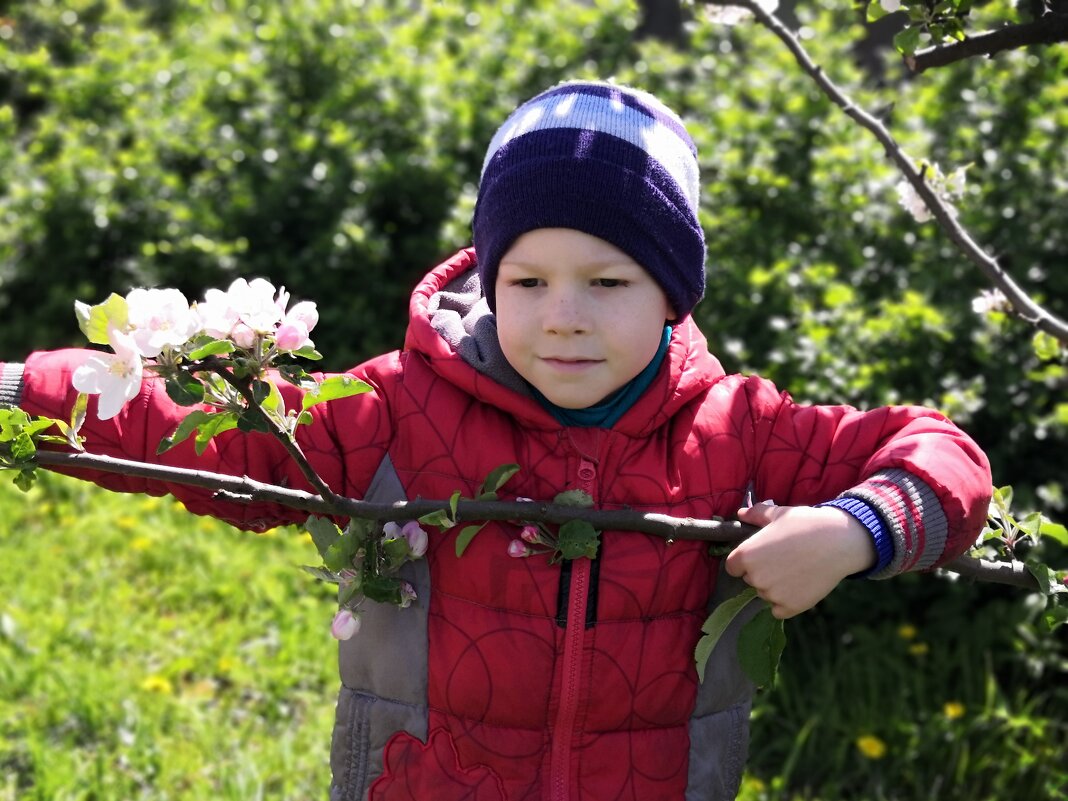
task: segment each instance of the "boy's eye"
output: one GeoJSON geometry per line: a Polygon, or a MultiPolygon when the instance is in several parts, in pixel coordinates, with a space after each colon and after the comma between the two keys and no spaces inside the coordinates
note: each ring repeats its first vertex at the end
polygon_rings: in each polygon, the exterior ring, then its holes
{"type": "Polygon", "coordinates": [[[627,282],[621,279],[607,278],[599,278],[594,282],[599,286],[605,288],[612,288],[626,286],[627,282]]]}
{"type": "Polygon", "coordinates": [[[514,285],[525,288],[534,288],[538,286],[538,278],[523,278],[521,279],[516,279],[513,283],[514,285]]]}

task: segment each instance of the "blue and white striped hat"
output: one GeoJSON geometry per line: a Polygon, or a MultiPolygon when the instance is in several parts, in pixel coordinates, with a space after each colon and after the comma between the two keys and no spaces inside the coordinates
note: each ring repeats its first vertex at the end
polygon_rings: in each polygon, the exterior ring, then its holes
{"type": "Polygon", "coordinates": [[[681,320],[703,296],[705,285],[705,247],[703,231],[698,221],[699,179],[695,145],[678,116],[650,94],[633,88],[598,82],[570,82],[544,92],[517,108],[495,134],[485,158],[473,223],[473,237],[482,285],[491,309],[495,308],[495,282],[500,259],[522,233],[539,228],[558,227],[577,229],[610,242],[643,266],[660,285],[681,320]]]}

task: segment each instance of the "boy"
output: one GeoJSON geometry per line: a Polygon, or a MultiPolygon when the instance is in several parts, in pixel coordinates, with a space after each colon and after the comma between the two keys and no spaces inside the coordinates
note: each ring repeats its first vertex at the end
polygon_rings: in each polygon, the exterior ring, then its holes
{"type": "MultiPolygon", "coordinates": [[[[726,572],[755,587],[780,618],[809,609],[848,575],[886,576],[939,564],[965,551],[983,524],[991,481],[985,456],[967,436],[934,411],[904,406],[870,411],[797,405],[763,379],[725,375],[689,315],[704,291],[704,238],[697,217],[699,183],[695,147],[678,117],[647,93],[606,84],[579,82],[555,87],[519,107],[496,133],[486,157],[473,224],[474,245],[431,272],[413,292],[405,347],[354,369],[376,392],[314,407],[316,423],[300,428],[301,445],[322,477],[340,494],[380,501],[470,493],[494,467],[512,461],[523,469],[506,487],[513,495],[547,500],[566,489],[584,489],[599,506],[705,518],[734,515],[763,529],[725,559],[726,572]],[[739,510],[750,496],[766,502],[739,510]]],[[[666,541],[633,532],[602,531],[598,558],[550,563],[544,555],[517,560],[507,553],[516,525],[489,525],[457,559],[453,531],[432,538],[425,558],[407,566],[419,599],[409,610],[367,603],[359,635],[341,644],[341,690],[332,753],[332,801],[370,799],[500,800],[731,799],[736,794],[746,753],[751,690],[728,646],[716,649],[699,686],[692,655],[716,588],[719,563],[702,543],[666,541]]],[[[89,451],[198,467],[302,487],[306,484],[272,439],[232,432],[215,439],[200,459],[185,445],[154,458],[154,447],[182,416],[158,385],[148,381],[120,415],[102,423],[91,414],[84,431],[89,451]]],[[[24,366],[5,366],[2,392],[32,413],[64,418],[74,395],[69,376],[84,354],[34,353],[24,366]]],[[[290,510],[218,502],[202,491],[114,476],[92,476],[103,485],[127,491],[174,492],[191,509],[253,529],[301,518],[290,510]]],[[[281,386],[288,405],[300,403],[295,387],[281,386]]]]}

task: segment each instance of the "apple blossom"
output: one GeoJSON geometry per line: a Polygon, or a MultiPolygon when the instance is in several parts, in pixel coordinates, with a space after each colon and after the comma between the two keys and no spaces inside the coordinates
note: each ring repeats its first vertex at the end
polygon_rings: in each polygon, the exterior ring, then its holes
{"type": "Polygon", "coordinates": [[[426,553],[429,539],[427,533],[423,528],[419,526],[418,521],[413,520],[405,524],[401,529],[400,533],[407,541],[413,558],[417,558],[421,557],[426,553]]]}
{"type": "Polygon", "coordinates": [[[888,13],[893,13],[901,9],[901,0],[880,0],[880,4],[884,11],[888,13]]]}
{"type": "Polygon", "coordinates": [[[413,586],[408,582],[402,580],[400,587],[400,602],[398,605],[401,609],[409,607],[413,601],[417,599],[417,595],[413,586]]]}
{"type": "Polygon", "coordinates": [[[529,556],[534,552],[521,539],[514,539],[509,543],[508,550],[508,555],[515,558],[521,558],[529,556]]]}
{"type": "Polygon", "coordinates": [[[525,542],[533,544],[538,544],[541,540],[541,536],[539,528],[535,525],[525,525],[520,532],[520,538],[525,542]]]}
{"type": "Polygon", "coordinates": [[[195,334],[199,327],[199,321],[184,295],[178,289],[147,289],[137,288],[130,291],[127,295],[129,333],[143,356],[150,358],[157,357],[164,348],[179,348],[195,334]]]}
{"type": "MultiPolygon", "coordinates": [[[[705,16],[710,23],[734,26],[753,17],[752,12],[743,7],[726,4],[706,4],[705,9],[705,16]]],[[[778,8],[779,0],[756,0],[756,5],[769,14],[774,13],[778,8]]]]}
{"type": "Polygon", "coordinates": [[[359,632],[361,625],[360,618],[347,609],[341,609],[336,614],[331,625],[331,635],[338,640],[349,640],[359,632]]]}
{"type": "Polygon", "coordinates": [[[973,312],[980,315],[995,311],[1007,311],[1010,307],[1007,297],[1002,293],[1000,289],[992,290],[981,290],[979,296],[973,299],[971,304],[973,312]]]}
{"type": "Polygon", "coordinates": [[[102,420],[110,419],[119,413],[125,403],[135,397],[141,387],[143,378],[142,355],[133,338],[109,325],[107,337],[114,354],[102,353],[91,355],[72,375],[72,385],[80,392],[100,395],[97,410],[98,417],[102,420]]]}

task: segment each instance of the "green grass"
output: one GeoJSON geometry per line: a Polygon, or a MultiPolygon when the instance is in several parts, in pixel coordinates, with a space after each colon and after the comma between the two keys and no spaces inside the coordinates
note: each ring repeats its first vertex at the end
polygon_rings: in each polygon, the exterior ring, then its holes
{"type": "MultiPolygon", "coordinates": [[[[329,742],[337,683],[336,648],[327,631],[334,607],[332,588],[315,582],[296,566],[318,561],[313,545],[294,529],[254,536],[188,513],[170,499],[111,494],[71,479],[45,474],[32,493],[23,494],[0,478],[0,801],[64,801],[326,799],[329,780],[329,742]]],[[[783,669],[776,687],[757,696],[750,761],[742,792],[743,801],[1009,801],[1064,801],[1068,784],[1068,662],[1062,640],[1040,636],[1032,622],[1034,610],[1018,592],[910,575],[888,582],[849,582],[816,610],[788,623],[783,669]],[[861,737],[875,738],[885,750],[877,759],[856,745],[861,737]]]]}
{"type": "Polygon", "coordinates": [[[0,801],[64,801],[78,799],[324,799],[329,781],[329,740],[336,689],[336,649],[327,631],[335,603],[329,587],[315,582],[295,566],[318,561],[313,545],[295,531],[282,530],[264,535],[245,534],[213,520],[190,515],[170,499],[114,495],[69,479],[44,475],[39,487],[24,496],[4,481],[0,491],[0,727],[0,801]]]}

